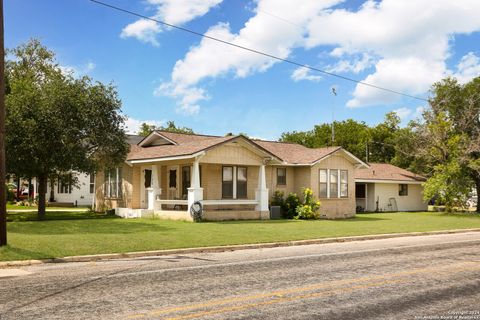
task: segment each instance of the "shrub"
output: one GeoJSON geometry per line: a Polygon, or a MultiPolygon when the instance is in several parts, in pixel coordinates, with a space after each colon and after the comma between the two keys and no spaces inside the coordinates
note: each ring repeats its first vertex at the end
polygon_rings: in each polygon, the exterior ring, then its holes
{"type": "Polygon", "coordinates": [[[284,196],[284,192],[277,190],[276,190],[273,195],[273,198],[271,202],[271,206],[279,206],[283,208],[285,204],[284,196]]]}
{"type": "Polygon", "coordinates": [[[11,185],[7,184],[6,185],[6,198],[7,202],[13,202],[15,199],[15,194],[11,185]]]}
{"type": "Polygon", "coordinates": [[[303,199],[304,197],[303,203],[296,208],[296,217],[294,218],[301,219],[319,219],[320,215],[318,211],[320,207],[320,201],[318,201],[313,197],[313,193],[311,189],[305,188],[303,191],[303,199]]]}
{"type": "Polygon", "coordinates": [[[295,193],[289,193],[286,199],[285,198],[285,202],[283,210],[284,217],[288,219],[293,219],[296,215],[296,210],[300,202],[298,195],[295,193]]]}

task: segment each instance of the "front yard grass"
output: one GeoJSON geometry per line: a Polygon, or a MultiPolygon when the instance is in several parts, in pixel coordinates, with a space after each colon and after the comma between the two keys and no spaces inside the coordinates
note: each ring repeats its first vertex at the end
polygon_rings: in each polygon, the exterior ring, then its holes
{"type": "Polygon", "coordinates": [[[28,214],[9,214],[8,232],[9,245],[0,249],[0,261],[46,258],[105,253],[117,253],[150,250],[255,243],[322,238],[377,234],[459,229],[480,228],[480,216],[473,214],[451,214],[432,212],[358,214],[355,219],[339,220],[298,221],[294,220],[241,221],[195,223],[163,220],[149,218],[139,219],[124,219],[90,213],[68,212],[51,212],[46,214],[50,221],[30,221],[28,214]],[[75,220],[64,220],[69,217],[75,220]]]}

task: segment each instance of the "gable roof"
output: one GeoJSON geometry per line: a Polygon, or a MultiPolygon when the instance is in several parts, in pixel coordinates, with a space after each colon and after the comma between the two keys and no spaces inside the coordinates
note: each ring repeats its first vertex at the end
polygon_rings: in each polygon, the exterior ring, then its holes
{"type": "Polygon", "coordinates": [[[300,144],[279,142],[259,140],[255,140],[253,141],[271,152],[275,154],[284,161],[288,163],[295,164],[311,164],[341,149],[341,147],[308,148],[300,144]]]}
{"type": "Polygon", "coordinates": [[[365,169],[359,169],[355,170],[355,180],[365,181],[372,180],[398,181],[403,182],[422,182],[426,181],[426,178],[396,166],[390,164],[378,163],[369,163],[370,167],[365,169]]]}
{"type": "Polygon", "coordinates": [[[263,152],[279,160],[288,164],[299,165],[311,165],[332,154],[338,151],[343,151],[356,162],[363,164],[363,162],[340,147],[308,148],[300,144],[250,139],[242,135],[238,136],[218,136],[194,134],[175,133],[166,131],[160,131],[156,130],[136,144],[131,144],[131,148],[126,161],[155,159],[164,158],[186,156],[192,156],[200,152],[205,151],[218,145],[240,139],[244,140],[263,152]],[[156,138],[171,142],[169,144],[155,145],[154,141],[156,138]]]}

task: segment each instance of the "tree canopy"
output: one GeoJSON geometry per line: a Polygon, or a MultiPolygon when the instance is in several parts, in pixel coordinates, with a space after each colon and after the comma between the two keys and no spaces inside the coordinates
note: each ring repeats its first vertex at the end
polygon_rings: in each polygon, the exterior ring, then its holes
{"type": "Polygon", "coordinates": [[[169,121],[163,126],[158,126],[146,123],[145,122],[141,124],[139,131],[137,133],[138,135],[146,137],[147,136],[153,131],[155,130],[159,130],[171,132],[182,133],[190,134],[194,134],[194,132],[191,128],[185,127],[176,126],[174,122],[175,121],[169,121]]]}
{"type": "Polygon", "coordinates": [[[6,137],[7,171],[21,177],[37,177],[39,181],[39,214],[42,219],[45,213],[45,198],[47,179],[53,175],[73,171],[92,173],[102,167],[110,167],[122,162],[125,158],[128,151],[125,133],[122,128],[125,119],[121,112],[121,102],[114,87],[97,82],[85,76],[79,78],[70,73],[64,73],[56,62],[54,53],[41,44],[38,40],[31,40],[10,51],[11,59],[6,62],[7,93],[6,98],[6,125],[8,133],[6,137]]]}

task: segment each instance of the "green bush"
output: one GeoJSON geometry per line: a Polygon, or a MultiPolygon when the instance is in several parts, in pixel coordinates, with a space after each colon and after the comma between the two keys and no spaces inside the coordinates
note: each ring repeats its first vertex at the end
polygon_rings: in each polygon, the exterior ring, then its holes
{"type": "Polygon", "coordinates": [[[6,197],[7,202],[13,202],[15,199],[15,194],[11,186],[12,185],[6,184],[6,197]]]}
{"type": "Polygon", "coordinates": [[[273,195],[271,203],[271,206],[279,206],[283,208],[285,204],[284,196],[284,192],[277,190],[276,190],[273,195]]]}
{"type": "Polygon", "coordinates": [[[293,219],[296,215],[296,210],[300,202],[298,195],[295,193],[289,193],[286,199],[285,200],[283,211],[284,218],[291,219],[293,219]]]}
{"type": "Polygon", "coordinates": [[[303,199],[304,197],[303,203],[296,208],[296,214],[295,219],[320,219],[320,214],[318,211],[320,207],[320,201],[318,201],[313,197],[313,193],[311,189],[305,188],[303,191],[303,199]]]}

